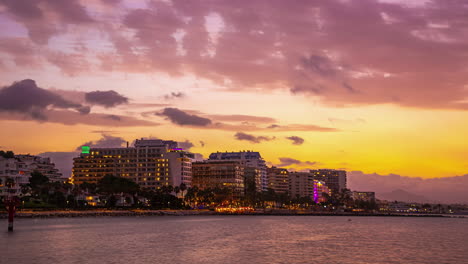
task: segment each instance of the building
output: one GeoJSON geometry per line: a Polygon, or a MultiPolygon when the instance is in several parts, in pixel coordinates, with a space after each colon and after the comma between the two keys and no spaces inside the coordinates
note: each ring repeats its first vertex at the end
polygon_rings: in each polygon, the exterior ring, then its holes
{"type": "Polygon", "coordinates": [[[10,192],[10,195],[18,196],[22,196],[21,189],[22,185],[29,184],[29,178],[31,177],[31,173],[36,171],[48,177],[50,181],[64,181],[61,174],[55,167],[54,163],[51,163],[49,158],[45,158],[31,155],[15,155],[14,157],[8,158],[0,156],[0,196],[7,196],[10,192]],[[10,180],[14,184],[8,189],[6,185],[10,180]]]}
{"type": "Polygon", "coordinates": [[[352,197],[355,201],[357,200],[369,202],[375,202],[375,192],[367,192],[353,191],[352,193],[352,197]]]}
{"type": "Polygon", "coordinates": [[[253,167],[259,170],[259,178],[254,181],[260,183],[261,187],[257,187],[255,188],[262,191],[266,191],[268,186],[267,177],[267,170],[266,172],[267,167],[265,161],[261,156],[259,152],[247,151],[242,151],[238,152],[218,152],[210,154],[209,159],[211,161],[235,161],[240,162],[241,165],[245,167],[253,167]]]}
{"type": "Polygon", "coordinates": [[[313,190],[313,199],[315,203],[319,203],[326,202],[331,193],[325,182],[317,180],[312,180],[314,181],[313,190]]]}
{"type": "Polygon", "coordinates": [[[63,178],[63,176],[55,166],[55,164],[51,162],[50,158],[31,155],[14,155],[20,162],[24,163],[30,172],[36,171],[47,177],[51,182],[63,182],[67,180],[66,178],[63,178]]]}
{"type": "Polygon", "coordinates": [[[192,181],[192,173],[191,166],[194,155],[178,147],[178,142],[155,139],[147,140],[143,139],[139,140],[137,139],[133,147],[128,147],[108,148],[91,148],[83,146],[81,155],[74,159],[72,174],[73,184],[80,184],[84,182],[95,183],[100,179],[107,175],[129,178],[137,183],[143,188],[154,190],[159,189],[165,185],[179,186],[183,183],[190,188],[192,181]]]}
{"type": "Polygon", "coordinates": [[[314,178],[317,180],[325,182],[328,187],[330,190],[332,195],[334,194],[338,194],[341,190],[346,188],[347,186],[347,180],[346,171],[342,170],[323,169],[319,169],[317,170],[310,170],[310,173],[312,173],[314,178]]]}
{"type": "Polygon", "coordinates": [[[314,176],[312,173],[304,172],[290,172],[289,175],[289,191],[291,198],[304,197],[309,197],[312,199],[314,195],[314,176]]]}
{"type": "Polygon", "coordinates": [[[244,167],[244,191],[245,195],[249,195],[249,197],[255,197],[256,193],[260,192],[262,191],[261,184],[261,172],[258,168],[254,167],[244,167]]]}
{"type": "Polygon", "coordinates": [[[287,169],[283,168],[272,167],[267,169],[268,190],[269,189],[271,189],[275,191],[275,193],[289,193],[289,172],[287,169]]]}
{"type": "Polygon", "coordinates": [[[238,161],[218,161],[209,160],[201,162],[194,162],[192,165],[192,184],[202,190],[209,188],[227,188],[231,190],[234,198],[238,198],[244,196],[245,192],[244,179],[244,167],[238,161]]]}
{"type": "Polygon", "coordinates": [[[4,197],[9,195],[20,196],[21,194],[21,185],[28,184],[30,175],[24,163],[20,162],[14,158],[5,158],[0,156],[0,196],[4,197]],[[12,186],[8,186],[10,182],[12,186]]]}

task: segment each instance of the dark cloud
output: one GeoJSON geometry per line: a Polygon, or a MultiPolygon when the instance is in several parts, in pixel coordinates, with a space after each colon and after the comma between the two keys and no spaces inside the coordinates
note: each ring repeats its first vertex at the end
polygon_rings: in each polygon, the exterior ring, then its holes
{"type": "Polygon", "coordinates": [[[203,141],[199,141],[199,142],[201,146],[202,147],[203,147],[207,144],[203,141]]]}
{"type": "Polygon", "coordinates": [[[163,72],[175,76],[188,74],[207,79],[224,87],[227,79],[231,89],[267,92],[288,87],[293,94],[317,97],[327,105],[338,106],[380,104],[390,103],[409,107],[456,109],[468,110],[466,101],[468,77],[466,69],[468,29],[466,18],[468,7],[464,1],[431,0],[422,5],[411,5],[394,2],[373,0],[359,1],[326,0],[316,1],[233,1],[229,0],[211,1],[148,1],[147,7],[127,9],[121,4],[118,11],[96,11],[92,5],[83,7],[83,1],[36,0],[26,1],[1,0],[0,4],[8,17],[25,26],[31,39],[39,44],[27,50],[36,56],[23,56],[10,47],[8,53],[19,63],[51,63],[70,73],[79,74],[94,70],[96,64],[104,70],[126,72],[163,72]],[[88,31],[77,27],[95,22],[113,48],[105,51],[90,49],[79,54],[65,54],[58,48],[50,47],[54,52],[44,52],[42,46],[55,34],[77,34],[75,38],[89,40],[88,31]],[[206,18],[214,14],[220,19],[218,30],[205,28],[206,18]],[[177,40],[173,35],[183,31],[185,35],[177,40]],[[88,8],[92,12],[93,18],[87,12],[88,8]]]}
{"type": "Polygon", "coordinates": [[[291,137],[286,137],[286,139],[291,140],[293,145],[302,145],[304,143],[304,139],[300,137],[296,136],[289,136],[291,137]]]}
{"type": "Polygon", "coordinates": [[[182,142],[178,142],[178,146],[183,149],[189,151],[190,151],[191,148],[194,147],[194,144],[188,140],[186,140],[182,142]]]}
{"type": "Polygon", "coordinates": [[[66,1],[56,0],[32,0],[28,1],[0,0],[0,6],[5,7],[10,15],[18,22],[24,25],[28,32],[29,37],[35,42],[39,44],[47,44],[48,39],[54,35],[63,32],[68,28],[63,26],[70,24],[88,24],[96,21],[89,16],[84,6],[77,0],[70,0],[66,1]]]}
{"type": "Polygon", "coordinates": [[[82,124],[101,127],[125,127],[148,126],[158,126],[159,124],[154,122],[137,119],[129,116],[101,114],[102,113],[92,113],[84,115],[74,111],[62,110],[46,110],[38,116],[34,116],[34,112],[32,116],[25,116],[24,114],[0,111],[0,120],[21,120],[19,121],[37,120],[42,117],[47,117],[47,120],[39,120],[42,122],[56,123],[70,125],[82,124]]]}
{"type": "Polygon", "coordinates": [[[180,92],[172,92],[169,94],[164,96],[165,99],[168,100],[176,98],[184,98],[186,95],[184,93],[180,92]]]}
{"type": "Polygon", "coordinates": [[[277,165],[275,166],[279,167],[283,167],[296,166],[302,167],[307,166],[314,166],[319,164],[316,162],[306,161],[302,161],[292,158],[284,157],[280,157],[279,159],[280,163],[277,165]]]}
{"type": "Polygon", "coordinates": [[[166,108],[160,113],[156,115],[159,115],[166,116],[172,123],[180,125],[199,126],[207,126],[211,124],[212,123],[210,119],[194,115],[189,114],[179,109],[175,108],[166,108]]]}
{"type": "Polygon", "coordinates": [[[107,91],[97,91],[89,92],[85,94],[85,100],[89,103],[103,106],[107,108],[116,106],[121,104],[125,104],[128,103],[128,98],[124,96],[121,95],[115,91],[111,90],[107,91]]]}
{"type": "Polygon", "coordinates": [[[249,141],[253,143],[260,143],[263,141],[270,141],[275,139],[275,137],[260,136],[256,136],[249,134],[241,132],[237,132],[234,137],[238,140],[242,140],[249,141]]]}
{"type": "Polygon", "coordinates": [[[23,114],[33,119],[40,120],[47,120],[48,116],[45,114],[46,110],[50,107],[58,109],[71,109],[75,110],[81,114],[87,114],[90,112],[90,108],[67,100],[59,95],[47,90],[38,87],[34,80],[27,79],[13,83],[11,86],[3,87],[0,91],[0,112],[10,112],[23,114]]]}
{"type": "Polygon", "coordinates": [[[112,120],[119,121],[123,120],[120,118],[122,117],[120,117],[116,115],[107,115],[106,118],[108,118],[112,120]]]}
{"type": "Polygon", "coordinates": [[[305,69],[313,72],[320,75],[328,77],[333,77],[337,72],[337,68],[332,64],[331,60],[326,57],[321,56],[317,55],[310,55],[312,56],[300,58],[301,63],[305,69]]]}

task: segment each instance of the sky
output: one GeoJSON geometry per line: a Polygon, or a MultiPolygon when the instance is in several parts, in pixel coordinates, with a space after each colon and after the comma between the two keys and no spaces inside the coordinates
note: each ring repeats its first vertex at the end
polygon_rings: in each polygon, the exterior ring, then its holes
{"type": "Polygon", "coordinates": [[[464,0],[401,1],[357,0],[253,0],[208,0],[204,1],[182,0],[141,1],[129,0],[32,0],[28,1],[0,0],[0,148],[21,153],[71,154],[82,144],[119,146],[141,137],[171,139],[184,143],[187,149],[206,157],[213,151],[258,150],[269,164],[300,170],[320,168],[343,169],[369,175],[383,175],[425,179],[454,177],[468,174],[468,6],[464,0]]]}

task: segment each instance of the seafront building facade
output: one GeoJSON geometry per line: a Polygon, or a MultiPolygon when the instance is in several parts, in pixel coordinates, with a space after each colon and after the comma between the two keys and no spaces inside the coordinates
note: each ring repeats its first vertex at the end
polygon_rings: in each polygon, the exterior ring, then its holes
{"type": "Polygon", "coordinates": [[[347,178],[346,171],[342,170],[324,169],[320,169],[316,170],[310,170],[310,173],[313,175],[314,179],[325,182],[332,194],[337,194],[343,189],[347,188],[347,178]]]}
{"type": "Polygon", "coordinates": [[[289,193],[289,171],[284,168],[270,167],[268,168],[267,169],[267,176],[268,188],[271,189],[277,193],[289,193]]]}
{"type": "Polygon", "coordinates": [[[52,182],[62,182],[68,180],[63,177],[62,173],[56,168],[54,163],[51,162],[50,158],[31,155],[15,155],[15,158],[24,164],[29,172],[35,171],[40,173],[48,178],[52,182]]]}
{"type": "Polygon", "coordinates": [[[328,187],[325,182],[313,179],[313,200],[315,203],[319,203],[326,202],[331,193],[329,188],[328,187]]]}
{"type": "Polygon", "coordinates": [[[290,172],[289,175],[289,193],[291,198],[305,197],[309,197],[312,199],[314,195],[314,177],[312,173],[306,172],[290,172]]]}
{"type": "Polygon", "coordinates": [[[192,184],[202,190],[210,188],[228,188],[232,193],[234,198],[239,198],[245,196],[244,176],[245,178],[244,171],[245,167],[238,161],[224,161],[209,160],[205,161],[192,163],[192,184]]]}
{"type": "Polygon", "coordinates": [[[56,182],[65,181],[66,179],[62,178],[62,174],[55,168],[55,164],[51,162],[49,158],[30,155],[16,155],[10,158],[0,157],[0,196],[6,196],[10,195],[21,196],[21,186],[29,183],[29,178],[31,177],[31,173],[38,172],[49,178],[49,181],[56,182]],[[10,182],[13,186],[7,187],[7,186],[10,182]]]}
{"type": "Polygon", "coordinates": [[[192,179],[192,162],[194,155],[178,147],[177,142],[154,139],[149,140],[145,139],[136,139],[133,147],[105,148],[85,148],[79,157],[74,158],[72,173],[72,180],[74,184],[80,184],[84,182],[92,183],[96,183],[102,178],[107,175],[128,178],[134,181],[143,188],[154,190],[159,189],[165,185],[180,186],[183,182],[187,187],[191,187],[192,179]]]}
{"type": "Polygon", "coordinates": [[[256,184],[256,189],[259,191],[266,191],[268,186],[267,172],[267,168],[265,160],[261,156],[259,152],[249,151],[242,151],[238,152],[221,152],[211,153],[208,160],[213,161],[236,161],[245,167],[252,167],[257,169],[259,173],[255,180],[256,184]]]}

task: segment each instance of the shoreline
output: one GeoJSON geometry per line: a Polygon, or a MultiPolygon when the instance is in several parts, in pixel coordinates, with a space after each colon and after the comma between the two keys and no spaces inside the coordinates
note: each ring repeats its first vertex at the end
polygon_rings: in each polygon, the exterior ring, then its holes
{"type": "MultiPolygon", "coordinates": [[[[141,210],[136,209],[132,210],[85,210],[81,211],[77,210],[65,210],[43,211],[22,210],[16,213],[15,218],[64,218],[87,217],[99,217],[144,216],[209,216],[232,215],[255,216],[349,216],[347,217],[357,216],[366,217],[364,216],[387,217],[422,217],[467,218],[467,216],[463,215],[424,214],[404,213],[341,213],[323,212],[305,211],[283,210],[259,211],[240,213],[225,213],[206,210],[141,210]]],[[[8,215],[4,212],[0,212],[0,219],[6,219],[8,215]]]]}

